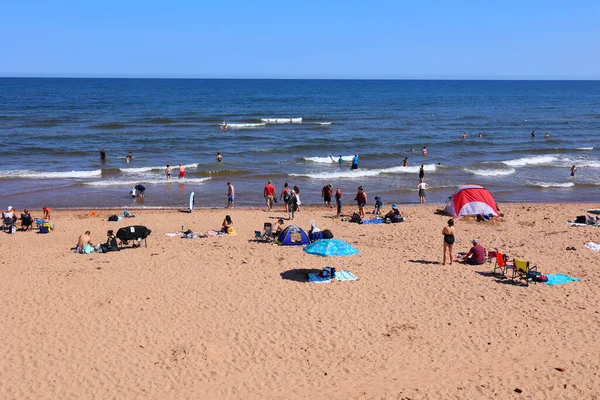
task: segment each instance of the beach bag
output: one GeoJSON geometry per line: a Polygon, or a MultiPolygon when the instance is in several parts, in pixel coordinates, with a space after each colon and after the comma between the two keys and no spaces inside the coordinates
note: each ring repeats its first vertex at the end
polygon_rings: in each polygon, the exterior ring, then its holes
{"type": "Polygon", "coordinates": [[[15,225],[11,225],[9,233],[14,234],[16,234],[17,230],[17,227],[15,225]]]}
{"type": "Polygon", "coordinates": [[[50,233],[49,232],[50,230],[47,224],[42,224],[39,228],[39,233],[44,234],[50,233]]]}
{"type": "Polygon", "coordinates": [[[119,221],[119,217],[117,215],[113,215],[108,217],[108,221],[119,221]]]}
{"type": "Polygon", "coordinates": [[[587,218],[584,214],[583,216],[577,216],[575,220],[575,223],[586,224],[587,218]]]}
{"type": "Polygon", "coordinates": [[[362,219],[358,213],[354,213],[351,218],[350,222],[359,223],[357,224],[362,224],[362,219]]]}
{"type": "Polygon", "coordinates": [[[391,222],[393,223],[397,223],[404,222],[404,218],[401,216],[394,216],[391,218],[391,222]]]}

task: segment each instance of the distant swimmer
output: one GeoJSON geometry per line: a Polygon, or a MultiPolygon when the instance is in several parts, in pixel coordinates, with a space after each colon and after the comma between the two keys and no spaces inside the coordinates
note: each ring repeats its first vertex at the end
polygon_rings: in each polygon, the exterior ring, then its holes
{"type": "Polygon", "coordinates": [[[577,168],[574,164],[571,168],[571,176],[574,177],[575,177],[576,172],[577,170],[577,168]]]}
{"type": "Polygon", "coordinates": [[[479,138],[483,138],[483,134],[481,133],[479,133],[478,136],[479,138]]]}
{"type": "Polygon", "coordinates": [[[535,131],[532,131],[531,133],[531,137],[534,138],[535,136],[535,131]]]}
{"type": "Polygon", "coordinates": [[[414,152],[414,148],[410,148],[409,152],[410,150],[410,152],[414,152]]]}
{"type": "Polygon", "coordinates": [[[167,164],[166,167],[166,179],[169,180],[171,179],[172,172],[172,168],[171,166],[167,164]]]}
{"type": "Polygon", "coordinates": [[[128,152],[127,156],[126,157],[126,162],[128,163],[135,158],[133,156],[132,153],[133,152],[128,152]]]}
{"type": "Polygon", "coordinates": [[[464,133],[462,135],[462,140],[466,140],[467,139],[467,135],[468,134],[464,133]]]}
{"type": "Polygon", "coordinates": [[[222,124],[219,127],[220,131],[227,131],[229,127],[226,121],[224,120],[222,124]]]}
{"type": "Polygon", "coordinates": [[[428,154],[427,148],[424,146],[422,150],[422,155],[425,156],[428,154]]]}
{"type": "Polygon", "coordinates": [[[357,154],[353,157],[352,162],[351,169],[358,169],[359,159],[358,154],[357,154]]]}
{"type": "Polygon", "coordinates": [[[106,153],[104,149],[101,149],[100,152],[100,160],[102,161],[106,161],[106,153]]]}
{"type": "Polygon", "coordinates": [[[545,135],[545,139],[549,139],[550,137],[549,133],[547,132],[545,135]]]}
{"type": "Polygon", "coordinates": [[[178,179],[181,179],[185,177],[185,168],[180,161],[179,166],[179,172],[178,179]]]}
{"type": "Polygon", "coordinates": [[[408,160],[408,159],[406,156],[403,161],[403,167],[407,167],[409,165],[408,160]]]}
{"type": "Polygon", "coordinates": [[[218,152],[216,158],[216,162],[221,163],[223,158],[220,152],[218,152]]]}

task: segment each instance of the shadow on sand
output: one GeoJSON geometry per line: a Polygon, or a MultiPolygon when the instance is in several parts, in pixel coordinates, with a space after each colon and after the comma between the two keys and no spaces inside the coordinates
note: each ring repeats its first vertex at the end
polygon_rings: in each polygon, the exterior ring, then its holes
{"type": "Polygon", "coordinates": [[[308,277],[308,273],[319,273],[322,271],[319,269],[293,269],[281,273],[280,275],[282,279],[287,280],[298,282],[309,282],[308,277]]]}

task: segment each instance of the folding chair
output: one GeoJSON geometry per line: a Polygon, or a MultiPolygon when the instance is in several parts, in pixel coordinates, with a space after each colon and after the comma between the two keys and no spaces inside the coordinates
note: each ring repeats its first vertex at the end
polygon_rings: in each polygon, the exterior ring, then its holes
{"type": "Polygon", "coordinates": [[[493,271],[495,274],[498,269],[502,276],[506,276],[506,273],[508,269],[513,269],[513,265],[508,263],[508,256],[498,251],[496,253],[496,260],[493,271]]]}
{"type": "Polygon", "coordinates": [[[511,277],[511,281],[518,277],[519,279],[524,280],[527,286],[532,279],[530,276],[530,272],[537,272],[537,267],[530,265],[530,262],[522,259],[514,258],[514,264],[513,273],[511,277]]]}
{"type": "Polygon", "coordinates": [[[496,257],[497,251],[491,251],[487,252],[487,262],[490,263],[494,260],[496,260],[496,257]]]}

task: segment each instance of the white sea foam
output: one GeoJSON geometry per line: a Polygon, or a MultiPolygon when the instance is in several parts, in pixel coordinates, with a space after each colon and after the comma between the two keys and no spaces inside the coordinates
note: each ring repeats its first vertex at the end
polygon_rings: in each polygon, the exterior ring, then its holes
{"type": "MultiPolygon", "coordinates": [[[[304,157],[302,158],[306,161],[317,163],[325,163],[329,164],[333,163],[337,163],[340,155],[334,156],[332,154],[333,160],[328,156],[326,157],[304,157]]],[[[342,159],[347,162],[351,161],[354,156],[355,155],[349,155],[347,156],[342,156],[342,159]]]]}
{"type": "Polygon", "coordinates": [[[316,124],[321,125],[328,125],[326,126],[333,124],[330,122],[316,122],[316,124]]]}
{"type": "MultiPolygon", "coordinates": [[[[377,176],[381,174],[412,173],[418,173],[420,168],[419,166],[407,167],[397,166],[393,167],[380,169],[371,169],[373,170],[364,169],[337,171],[333,171],[311,174],[288,174],[291,176],[305,176],[314,179],[341,179],[348,178],[352,179],[356,178],[377,176]]],[[[436,170],[436,165],[432,164],[424,165],[424,171],[433,172],[436,170]]]]}
{"type": "Polygon", "coordinates": [[[576,148],[576,150],[585,151],[590,151],[594,149],[594,147],[582,147],[580,148],[576,148]]]}
{"type": "Polygon", "coordinates": [[[463,170],[474,175],[481,176],[486,176],[490,177],[499,176],[504,176],[512,174],[516,172],[517,171],[513,168],[507,169],[477,169],[469,170],[471,169],[463,169],[463,170]]]}
{"type": "Polygon", "coordinates": [[[572,182],[556,183],[552,183],[541,182],[537,183],[534,183],[531,185],[544,188],[566,188],[573,187],[575,184],[572,182]]]}
{"type": "MultiPolygon", "coordinates": [[[[126,173],[137,174],[145,172],[156,171],[164,171],[166,168],[166,164],[163,166],[156,166],[142,167],[120,168],[120,172],[126,173]]],[[[183,166],[187,169],[193,169],[197,168],[197,164],[187,164],[183,166]]],[[[178,171],[179,164],[170,164],[173,169],[173,173],[176,174],[178,171]]]]}
{"type": "Polygon", "coordinates": [[[268,124],[278,124],[297,123],[302,123],[303,119],[301,118],[261,118],[261,121],[268,124]]]}
{"type": "Polygon", "coordinates": [[[5,171],[0,171],[0,177],[5,178],[19,178],[42,179],[65,179],[69,178],[74,179],[88,178],[90,177],[101,176],[102,172],[101,170],[84,171],[75,171],[53,172],[23,170],[22,170],[9,170],[5,171]]]}
{"type": "Polygon", "coordinates": [[[188,183],[202,183],[206,181],[211,179],[209,176],[205,178],[191,178],[173,179],[169,180],[165,179],[155,179],[141,178],[138,180],[117,180],[113,179],[109,180],[102,180],[87,182],[85,182],[85,185],[94,186],[131,186],[142,183],[143,184],[153,185],[158,184],[166,184],[173,183],[171,184],[188,183]]]}
{"type": "Polygon", "coordinates": [[[266,123],[230,123],[229,122],[228,127],[232,129],[253,129],[263,127],[267,125],[266,123]]]}
{"type": "Polygon", "coordinates": [[[526,157],[510,160],[502,161],[502,163],[511,167],[523,167],[527,165],[549,165],[558,160],[558,157],[553,155],[543,155],[539,156],[526,157]]]}

